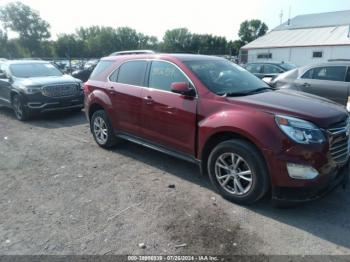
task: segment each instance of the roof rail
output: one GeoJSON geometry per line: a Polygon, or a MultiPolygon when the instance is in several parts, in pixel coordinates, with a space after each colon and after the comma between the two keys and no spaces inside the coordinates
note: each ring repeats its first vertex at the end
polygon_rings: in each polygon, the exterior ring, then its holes
{"type": "Polygon", "coordinates": [[[344,59],[340,58],[342,59],[329,59],[328,62],[350,62],[350,59],[344,59]]]}
{"type": "Polygon", "coordinates": [[[154,54],[157,52],[150,50],[130,50],[126,51],[122,51],[114,52],[108,56],[118,56],[123,55],[140,54],[154,54]]]}

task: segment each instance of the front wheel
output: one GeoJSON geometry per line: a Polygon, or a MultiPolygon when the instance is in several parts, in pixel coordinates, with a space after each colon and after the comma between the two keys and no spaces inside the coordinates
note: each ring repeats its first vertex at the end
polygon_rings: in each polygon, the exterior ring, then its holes
{"type": "Polygon", "coordinates": [[[117,139],[114,134],[112,126],[104,110],[99,110],[95,112],[91,118],[90,123],[90,127],[95,140],[98,145],[104,148],[108,148],[112,147],[116,144],[117,140],[117,139]]]}
{"type": "Polygon", "coordinates": [[[253,145],[243,140],[233,139],[221,143],[216,146],[211,153],[208,160],[208,169],[209,177],[212,183],[221,195],[225,198],[233,202],[240,204],[251,204],[257,201],[265,195],[269,187],[269,181],[265,163],[261,155],[253,145]]]}
{"type": "Polygon", "coordinates": [[[20,96],[16,94],[16,95],[13,96],[12,101],[12,107],[15,113],[16,118],[21,121],[24,121],[29,119],[30,118],[30,114],[28,110],[23,104],[22,100],[20,96]]]}

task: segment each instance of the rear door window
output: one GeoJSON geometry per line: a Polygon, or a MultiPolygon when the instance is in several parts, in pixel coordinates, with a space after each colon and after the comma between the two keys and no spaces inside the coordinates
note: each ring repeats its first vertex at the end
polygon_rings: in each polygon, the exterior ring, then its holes
{"type": "Polygon", "coordinates": [[[330,66],[328,67],[320,67],[314,68],[306,72],[302,77],[304,79],[329,80],[327,81],[345,81],[346,67],[344,66],[330,66]]]}
{"type": "Polygon", "coordinates": [[[145,73],[146,71],[148,61],[130,61],[121,65],[119,69],[117,80],[118,83],[121,83],[131,85],[140,86],[144,86],[145,73]]]}
{"type": "Polygon", "coordinates": [[[252,73],[261,73],[262,65],[258,64],[248,64],[246,67],[247,70],[252,73]]]}
{"type": "Polygon", "coordinates": [[[279,68],[273,65],[265,64],[263,70],[264,73],[267,74],[277,74],[282,72],[283,71],[279,68]]]}
{"type": "Polygon", "coordinates": [[[350,66],[349,68],[348,66],[347,75],[346,81],[349,82],[350,82],[350,66]]]}
{"type": "Polygon", "coordinates": [[[90,78],[93,79],[108,68],[109,66],[113,64],[113,61],[112,61],[103,60],[99,62],[91,74],[90,78]]]}

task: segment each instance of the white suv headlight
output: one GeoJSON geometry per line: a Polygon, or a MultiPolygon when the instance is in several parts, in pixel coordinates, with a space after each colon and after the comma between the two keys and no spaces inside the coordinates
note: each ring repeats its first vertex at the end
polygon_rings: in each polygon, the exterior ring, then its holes
{"type": "Polygon", "coordinates": [[[294,141],[301,144],[320,144],[326,141],[325,137],[321,130],[316,126],[312,123],[304,120],[288,116],[276,115],[275,118],[277,124],[282,131],[290,138],[294,141]]]}

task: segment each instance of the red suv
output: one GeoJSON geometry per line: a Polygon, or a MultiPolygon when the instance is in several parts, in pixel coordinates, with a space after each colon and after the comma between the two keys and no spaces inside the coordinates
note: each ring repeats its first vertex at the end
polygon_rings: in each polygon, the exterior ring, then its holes
{"type": "Polygon", "coordinates": [[[85,86],[85,108],[93,136],[98,145],[105,148],[115,145],[118,139],[126,139],[188,161],[198,163],[203,173],[208,174],[212,183],[221,195],[230,200],[240,204],[248,204],[257,201],[270,191],[273,199],[297,201],[310,200],[321,196],[337,186],[346,182],[349,171],[349,133],[350,123],[348,114],[345,108],[328,100],[297,91],[275,90],[244,69],[224,59],[210,56],[182,54],[144,54],[130,55],[126,54],[102,58],[85,86]]]}

